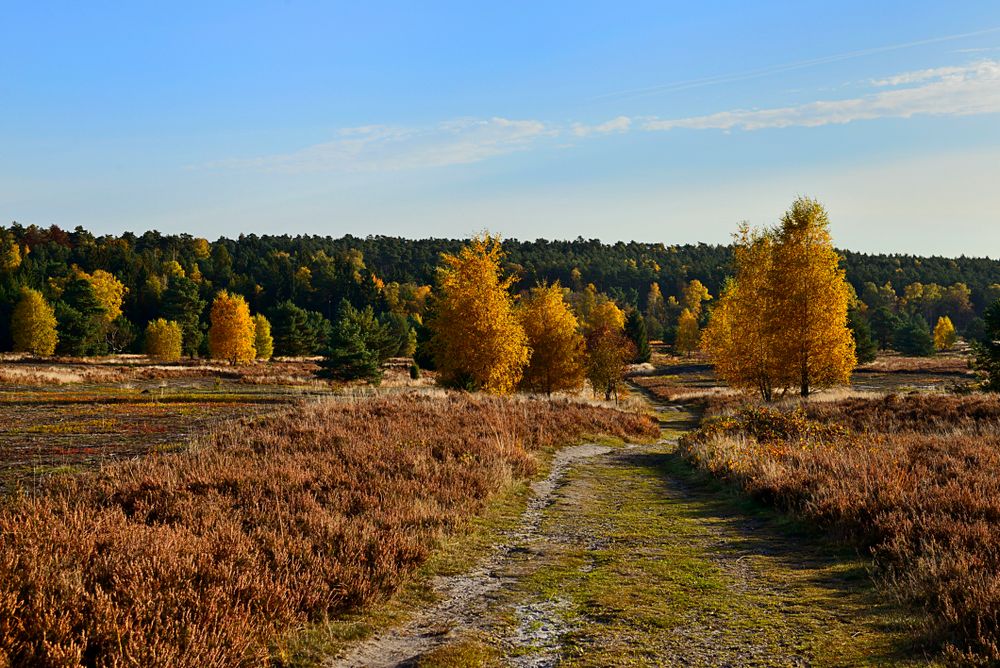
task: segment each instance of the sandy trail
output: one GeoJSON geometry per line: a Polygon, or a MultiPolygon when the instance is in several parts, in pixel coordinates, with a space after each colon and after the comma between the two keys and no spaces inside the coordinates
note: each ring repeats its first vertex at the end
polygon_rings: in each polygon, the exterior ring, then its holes
{"type": "MultiPolygon", "coordinates": [[[[610,452],[610,447],[593,444],[584,444],[565,448],[555,454],[549,474],[543,479],[532,483],[532,495],[516,529],[504,533],[488,558],[473,569],[460,575],[438,578],[433,586],[443,599],[402,626],[385,631],[362,643],[344,657],[332,660],[328,665],[336,668],[389,667],[414,665],[419,657],[448,642],[463,632],[481,629],[486,622],[486,610],[495,593],[516,580],[513,576],[505,575],[505,565],[519,552],[530,548],[531,544],[540,538],[539,531],[545,509],[552,503],[555,492],[572,466],[580,461],[610,452]]],[[[539,666],[552,664],[543,656],[534,655],[526,665],[539,666]]]]}

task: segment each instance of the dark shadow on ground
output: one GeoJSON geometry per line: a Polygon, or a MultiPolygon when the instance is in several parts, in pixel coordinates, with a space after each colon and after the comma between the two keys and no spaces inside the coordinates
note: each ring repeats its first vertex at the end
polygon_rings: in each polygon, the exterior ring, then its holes
{"type": "MultiPolygon", "coordinates": [[[[800,572],[804,576],[802,582],[823,589],[828,597],[849,604],[849,610],[860,611],[868,628],[894,633],[902,638],[886,655],[869,657],[875,663],[891,664],[902,659],[933,655],[934,651],[918,635],[913,623],[920,615],[916,610],[899,610],[878,588],[872,578],[872,565],[864,552],[785,514],[756,502],[738,490],[693,468],[676,452],[634,452],[621,454],[623,463],[651,471],[662,481],[664,495],[682,500],[678,514],[710,525],[719,531],[718,545],[712,548],[720,561],[733,560],[754,556],[764,557],[789,570],[800,572]],[[849,563],[851,568],[832,568],[849,563]],[[811,575],[805,575],[804,571],[816,571],[811,575]]],[[[779,590],[788,583],[775,582],[779,590]]]]}

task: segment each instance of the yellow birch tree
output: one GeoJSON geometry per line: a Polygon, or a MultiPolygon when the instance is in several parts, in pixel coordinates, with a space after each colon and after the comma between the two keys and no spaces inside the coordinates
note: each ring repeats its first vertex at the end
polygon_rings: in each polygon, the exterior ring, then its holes
{"type": "Polygon", "coordinates": [[[935,348],[939,351],[950,350],[955,344],[957,340],[956,330],[949,316],[941,316],[938,320],[933,332],[935,348]]]}
{"type": "Polygon", "coordinates": [[[251,363],[257,354],[254,347],[255,333],[254,323],[250,315],[249,307],[243,296],[231,294],[226,291],[220,291],[212,304],[210,315],[209,344],[210,353],[213,358],[228,360],[232,365],[251,363]]]}
{"type": "Polygon", "coordinates": [[[429,324],[432,331],[431,345],[438,369],[440,382],[446,385],[477,389],[498,394],[508,394],[518,386],[530,357],[525,331],[514,311],[510,289],[515,277],[505,275],[501,265],[504,255],[499,238],[484,234],[474,238],[457,255],[443,254],[437,277],[439,288],[435,313],[429,324]]]}
{"type": "Polygon", "coordinates": [[[182,353],[182,329],[178,323],[160,318],[149,323],[145,331],[145,349],[148,356],[156,360],[170,362],[180,360],[182,353]]]}
{"type": "Polygon", "coordinates": [[[702,347],[712,360],[718,376],[733,387],[758,391],[766,402],[771,400],[775,389],[783,382],[776,341],[777,331],[768,326],[769,315],[774,313],[769,286],[771,262],[773,258],[774,236],[772,232],[752,229],[745,223],[740,226],[734,240],[734,261],[735,277],[728,281],[712,312],[712,316],[702,336],[702,347]]]}
{"type": "Polygon", "coordinates": [[[551,285],[541,285],[532,289],[519,305],[518,312],[527,337],[527,343],[532,352],[521,383],[522,387],[534,392],[544,392],[550,396],[554,391],[579,389],[582,385],[585,375],[585,345],[583,336],[579,332],[579,324],[564,297],[564,288],[557,282],[551,285]]]}
{"type": "Polygon", "coordinates": [[[712,298],[707,288],[697,279],[693,279],[688,283],[683,292],[683,298],[681,304],[684,309],[687,309],[697,322],[701,315],[703,302],[710,301],[712,298]]]}
{"type": "MultiPolygon", "coordinates": [[[[700,337],[700,332],[697,318],[690,309],[684,308],[680,316],[678,322],[678,326],[675,343],[675,351],[686,356],[698,348],[700,337]]],[[[700,301],[697,306],[700,308],[700,301]]]]}
{"type": "Polygon", "coordinates": [[[110,323],[123,314],[121,308],[127,289],[112,273],[99,269],[90,274],[80,272],[80,276],[90,283],[96,298],[103,308],[102,320],[106,323],[110,323]]]}
{"type": "Polygon", "coordinates": [[[29,288],[22,288],[21,296],[13,311],[11,319],[11,332],[15,352],[27,352],[41,356],[52,356],[58,343],[57,324],[54,310],[46,301],[40,292],[29,288]]]}
{"type": "Polygon", "coordinates": [[[264,315],[256,313],[253,317],[255,337],[254,344],[257,359],[263,360],[267,360],[271,358],[273,354],[273,340],[270,323],[264,315]]]}
{"type": "Polygon", "coordinates": [[[854,339],[848,324],[848,307],[850,292],[844,271],[840,266],[841,258],[832,245],[827,212],[818,201],[808,198],[798,198],[784,216],[776,232],[773,262],[771,266],[770,288],[774,312],[763,312],[778,348],[778,355],[785,373],[783,380],[790,386],[797,386],[802,397],[807,397],[813,389],[848,383],[851,372],[857,364],[854,339]]]}
{"type": "Polygon", "coordinates": [[[624,334],[625,314],[613,301],[603,294],[598,294],[590,310],[589,317],[583,323],[587,354],[587,376],[595,394],[602,393],[607,401],[616,396],[623,381],[626,366],[635,354],[635,349],[630,339],[624,334]]]}

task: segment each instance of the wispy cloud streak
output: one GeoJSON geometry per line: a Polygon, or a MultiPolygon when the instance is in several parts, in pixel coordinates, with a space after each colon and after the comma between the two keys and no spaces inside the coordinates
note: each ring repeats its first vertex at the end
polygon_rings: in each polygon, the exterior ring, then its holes
{"type": "Polygon", "coordinates": [[[670,119],[646,118],[641,126],[644,130],[659,131],[681,129],[755,130],[799,126],[813,127],[882,118],[904,118],[921,115],[932,116],[962,116],[1000,112],[1000,61],[986,60],[963,67],[949,67],[906,73],[874,82],[879,88],[890,87],[894,88],[856,98],[818,101],[801,105],[757,110],[734,110],[693,117],[670,119]]]}
{"type": "Polygon", "coordinates": [[[986,35],[1000,32],[1000,26],[981,30],[859,50],[810,59],[778,64],[761,68],[645,87],[613,92],[595,97],[592,101],[633,98],[660,93],[674,92],[703,87],[751,80],[827,64],[835,63],[883,53],[986,35]]]}
{"type": "Polygon", "coordinates": [[[558,132],[535,120],[516,120],[494,117],[487,119],[463,119],[443,122],[431,127],[412,128],[375,125],[341,129],[333,140],[288,153],[241,159],[233,159],[212,163],[211,167],[247,168],[281,172],[343,171],[348,172],[392,171],[473,163],[493,157],[528,149],[541,140],[558,132]]]}
{"type": "Polygon", "coordinates": [[[236,168],[289,173],[320,172],[386,172],[469,164],[500,156],[546,146],[565,146],[594,137],[642,131],[698,130],[747,131],[793,127],[814,127],[883,118],[906,118],[914,116],[964,116],[1000,112],[1000,60],[983,60],[969,64],[920,70],[869,81],[869,93],[848,99],[822,100],[799,105],[764,109],[737,109],[696,116],[675,118],[618,116],[604,122],[560,124],[533,120],[513,120],[500,117],[452,120],[425,127],[404,127],[377,125],[341,129],[332,140],[286,153],[220,161],[207,166],[214,168],[236,168]]]}

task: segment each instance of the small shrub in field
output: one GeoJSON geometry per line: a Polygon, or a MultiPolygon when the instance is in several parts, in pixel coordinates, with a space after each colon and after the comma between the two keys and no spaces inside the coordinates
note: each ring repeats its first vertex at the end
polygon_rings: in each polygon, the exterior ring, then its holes
{"type": "Polygon", "coordinates": [[[301,406],[279,415],[222,429],[187,453],[152,456],[106,467],[98,472],[54,479],[41,496],[12,498],[0,510],[0,665],[61,666],[257,666],[268,660],[268,643],[291,627],[348,611],[388,595],[423,561],[440,536],[455,530],[509,480],[535,471],[534,450],[599,432],[623,437],[656,433],[649,418],[575,403],[519,401],[461,396],[438,398],[399,396],[352,403],[328,401],[301,406]]]}

